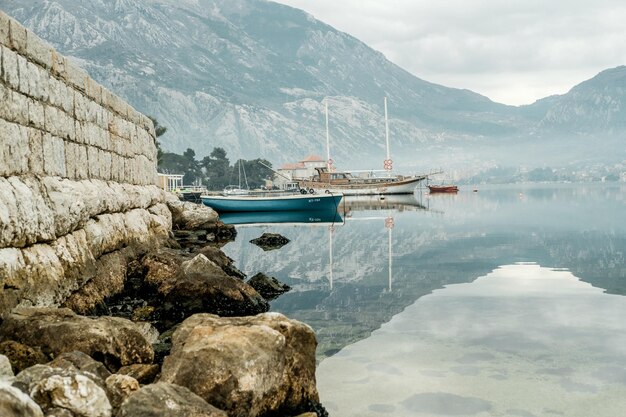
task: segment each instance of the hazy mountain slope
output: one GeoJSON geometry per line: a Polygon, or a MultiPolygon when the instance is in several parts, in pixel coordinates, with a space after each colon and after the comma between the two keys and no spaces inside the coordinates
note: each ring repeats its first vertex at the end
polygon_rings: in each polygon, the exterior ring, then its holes
{"type": "Polygon", "coordinates": [[[388,96],[392,154],[397,167],[419,170],[438,167],[481,170],[496,166],[544,165],[547,157],[555,152],[562,157],[557,163],[574,159],[583,163],[591,153],[595,164],[607,157],[619,160],[625,148],[614,152],[625,132],[626,110],[623,105],[626,82],[624,66],[609,70],[577,86],[565,95],[548,97],[528,106],[516,107],[501,105],[471,91],[448,88],[421,80],[386,60],[384,56],[351,36],[338,31],[302,11],[263,0],[0,0],[0,7],[74,59],[96,79],[132,103],[139,110],[156,117],[169,131],[162,139],[164,148],[180,152],[190,146],[202,157],[215,146],[223,146],[231,158],[262,156],[277,164],[298,159],[309,153],[325,154],[324,98],[328,98],[330,111],[331,154],[342,167],[381,167],[384,156],[383,96],[388,96]],[[593,137],[598,141],[578,140],[593,137]]]}
{"type": "Polygon", "coordinates": [[[512,109],[469,91],[447,88],[418,79],[386,60],[383,56],[352,37],[318,21],[302,11],[278,4],[259,0],[204,0],[192,1],[154,0],[136,1],[48,0],[0,0],[0,7],[48,40],[62,52],[75,58],[92,76],[118,93],[140,110],[156,116],[170,131],[164,138],[166,148],[180,151],[190,145],[202,156],[217,145],[225,147],[231,156],[255,157],[260,155],[277,162],[298,158],[309,152],[324,152],[323,97],[330,97],[331,126],[335,159],[355,159],[381,152],[384,143],[383,96],[388,95],[393,139],[396,149],[428,144],[434,140],[515,132],[519,123],[512,109]]]}
{"type": "Polygon", "coordinates": [[[576,133],[588,134],[592,133],[619,134],[626,132],[626,66],[621,66],[616,68],[605,70],[594,77],[577,85],[564,95],[555,97],[552,104],[545,113],[540,123],[540,128],[576,133]]]}

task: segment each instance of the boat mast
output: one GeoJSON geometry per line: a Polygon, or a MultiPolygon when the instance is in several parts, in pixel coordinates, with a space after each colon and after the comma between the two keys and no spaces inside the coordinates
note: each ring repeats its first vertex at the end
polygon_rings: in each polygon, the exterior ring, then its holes
{"type": "Polygon", "coordinates": [[[392,166],[392,161],[390,155],[389,133],[388,116],[387,102],[387,98],[385,95],[384,100],[385,123],[386,139],[386,159],[384,165],[386,171],[389,177],[391,172],[392,166]]]}
{"type": "Polygon", "coordinates": [[[328,99],[326,99],[325,102],[325,111],[326,133],[326,137],[327,159],[327,168],[328,172],[330,172],[332,163],[330,157],[330,144],[329,127],[328,106],[328,99]]]}
{"type": "Polygon", "coordinates": [[[330,289],[332,292],[333,288],[333,238],[334,226],[332,225],[330,226],[329,227],[329,279],[330,289]]]}

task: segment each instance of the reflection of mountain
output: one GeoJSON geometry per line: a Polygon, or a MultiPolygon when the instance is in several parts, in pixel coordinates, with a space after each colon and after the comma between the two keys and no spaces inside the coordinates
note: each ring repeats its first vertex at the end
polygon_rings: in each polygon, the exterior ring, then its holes
{"type": "Polygon", "coordinates": [[[626,327],[626,298],[605,294],[566,271],[543,268],[537,265],[520,264],[501,267],[471,283],[451,285],[419,300],[394,317],[368,338],[345,348],[341,353],[322,362],[318,368],[317,379],[321,399],[331,414],[345,416],[412,415],[471,415],[536,416],[559,415],[571,417],[610,417],[622,415],[626,402],[626,327]]]}
{"type": "Polygon", "coordinates": [[[329,229],[325,227],[289,227],[241,228],[236,241],[228,244],[224,249],[248,275],[263,271],[291,285],[293,290],[274,301],[271,308],[312,325],[319,335],[319,355],[323,357],[363,338],[419,298],[447,284],[469,282],[501,265],[519,261],[534,261],[544,265],[570,268],[584,281],[618,294],[625,294],[626,212],[620,188],[547,186],[543,188],[481,189],[479,193],[462,192],[453,199],[429,199],[430,211],[354,210],[350,219],[333,231],[333,287],[331,292],[330,279],[329,229]],[[267,230],[280,233],[291,240],[290,244],[272,253],[265,253],[247,242],[267,230]],[[392,292],[389,291],[388,231],[384,220],[389,216],[393,217],[392,250],[392,292]],[[443,211],[444,215],[433,215],[433,211],[443,211]]]}

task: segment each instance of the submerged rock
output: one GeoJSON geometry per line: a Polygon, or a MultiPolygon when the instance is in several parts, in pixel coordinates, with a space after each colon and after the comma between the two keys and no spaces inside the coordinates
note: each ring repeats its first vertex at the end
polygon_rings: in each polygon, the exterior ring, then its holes
{"type": "Polygon", "coordinates": [[[248,282],[261,296],[267,300],[271,300],[288,291],[292,288],[287,285],[282,283],[275,278],[274,277],[270,277],[263,273],[256,273],[248,282]]]}
{"type": "Polygon", "coordinates": [[[309,326],[276,313],[266,313],[250,317],[225,318],[207,314],[197,314],[184,321],[173,335],[173,347],[169,356],[164,360],[160,381],[181,385],[187,387],[208,402],[228,412],[229,417],[253,417],[265,415],[287,415],[300,413],[307,403],[319,401],[315,380],[315,357],[316,341],[314,332],[309,326]]]}
{"type": "Polygon", "coordinates": [[[115,317],[107,317],[91,318],[77,315],[67,308],[21,308],[6,317],[0,328],[0,338],[14,340],[32,347],[39,348],[46,354],[56,357],[62,353],[78,350],[102,362],[111,370],[116,370],[119,366],[137,363],[151,363],[154,356],[152,347],[133,323],[126,319],[115,317]]]}
{"type": "Polygon", "coordinates": [[[214,407],[188,389],[181,386],[161,382],[154,384],[145,386],[131,395],[123,403],[116,417],[178,417],[182,416],[197,417],[228,417],[225,412],[214,407]]]}
{"type": "Polygon", "coordinates": [[[259,237],[250,241],[250,242],[260,247],[265,251],[275,250],[281,248],[285,245],[291,241],[283,236],[279,234],[271,233],[264,233],[259,237]]]}

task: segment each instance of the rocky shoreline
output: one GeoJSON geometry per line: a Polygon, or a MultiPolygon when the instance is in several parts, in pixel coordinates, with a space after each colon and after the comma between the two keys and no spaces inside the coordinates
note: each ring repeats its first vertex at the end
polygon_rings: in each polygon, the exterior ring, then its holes
{"type": "Polygon", "coordinates": [[[260,273],[249,280],[219,248],[236,237],[234,227],[222,224],[214,211],[204,206],[169,198],[166,203],[172,216],[172,233],[156,245],[132,244],[100,259],[99,269],[85,285],[75,291],[58,307],[17,307],[4,317],[0,326],[0,416],[88,417],[209,416],[250,417],[293,416],[326,416],[326,412],[319,402],[315,379],[315,334],[309,326],[276,313],[268,313],[269,301],[290,289],[273,278],[260,273]]]}

